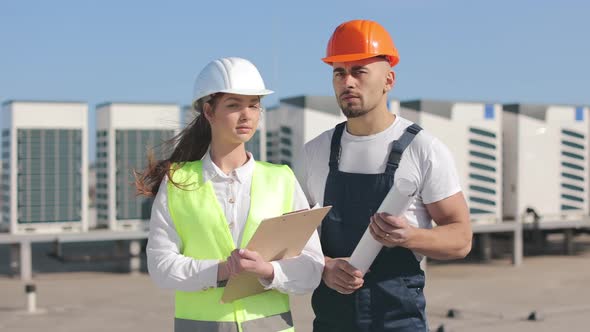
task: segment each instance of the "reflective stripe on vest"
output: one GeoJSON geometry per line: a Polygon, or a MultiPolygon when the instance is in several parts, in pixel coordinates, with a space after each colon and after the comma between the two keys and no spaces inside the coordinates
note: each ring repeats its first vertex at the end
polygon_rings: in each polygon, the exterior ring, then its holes
{"type": "MultiPolygon", "coordinates": [[[[242,331],[245,332],[270,331],[281,331],[293,328],[293,322],[291,312],[288,312],[280,314],[248,321],[242,323],[242,331]]],[[[207,331],[230,332],[238,332],[239,330],[237,322],[223,322],[201,321],[191,320],[176,318],[175,321],[174,332],[190,332],[207,331]]]]}
{"type": "MultiPolygon", "coordinates": [[[[217,199],[211,182],[202,182],[202,162],[197,161],[185,163],[173,173],[172,178],[181,188],[176,187],[170,180],[168,184],[168,207],[177,232],[183,245],[182,252],[184,256],[205,260],[226,260],[235,247],[225,216],[217,199]]],[[[201,291],[189,292],[177,291],[175,299],[175,317],[182,322],[179,327],[184,330],[195,331],[191,324],[205,324],[210,327],[203,330],[224,331],[229,326],[238,326],[240,332],[256,321],[265,322],[267,318],[290,313],[288,295],[273,290],[238,300],[228,304],[219,303],[224,287],[218,287],[201,291]]],[[[255,164],[250,192],[251,203],[247,220],[243,232],[240,247],[245,247],[256,230],[261,220],[292,211],[295,178],[289,167],[259,162],[255,164]]]]}

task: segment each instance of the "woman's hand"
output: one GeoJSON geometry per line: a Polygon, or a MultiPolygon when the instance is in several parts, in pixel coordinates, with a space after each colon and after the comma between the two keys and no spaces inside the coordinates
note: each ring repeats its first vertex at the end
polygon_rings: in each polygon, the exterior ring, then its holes
{"type": "Polygon", "coordinates": [[[234,276],[242,272],[249,272],[254,274],[263,279],[272,280],[274,277],[274,269],[272,265],[264,260],[262,258],[257,252],[246,249],[236,249],[231,254],[227,261],[227,265],[226,266],[230,276],[234,276]]]}

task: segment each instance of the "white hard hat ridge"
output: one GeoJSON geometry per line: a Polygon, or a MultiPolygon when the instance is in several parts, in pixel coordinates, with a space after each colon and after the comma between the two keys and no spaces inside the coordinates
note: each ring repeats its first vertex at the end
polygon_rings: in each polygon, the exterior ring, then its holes
{"type": "Polygon", "coordinates": [[[264,82],[257,68],[249,61],[245,59],[236,57],[229,57],[215,60],[209,63],[199,74],[195,82],[193,99],[193,103],[202,98],[215,93],[229,93],[243,95],[254,95],[263,96],[273,93],[273,91],[266,89],[264,82]]]}

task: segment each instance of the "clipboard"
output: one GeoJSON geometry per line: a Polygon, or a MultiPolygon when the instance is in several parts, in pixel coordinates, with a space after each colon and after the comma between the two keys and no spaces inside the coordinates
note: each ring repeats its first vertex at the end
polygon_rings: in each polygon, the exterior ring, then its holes
{"type": "MultiPolygon", "coordinates": [[[[330,206],[320,208],[297,211],[275,217],[262,220],[245,249],[256,251],[260,254],[263,259],[269,262],[298,256],[314,232],[319,226],[326,215],[331,208],[330,206]]],[[[221,303],[229,303],[237,299],[261,293],[266,291],[259,281],[257,276],[251,273],[245,272],[229,279],[225,287],[224,292],[221,298],[221,303]]]]}

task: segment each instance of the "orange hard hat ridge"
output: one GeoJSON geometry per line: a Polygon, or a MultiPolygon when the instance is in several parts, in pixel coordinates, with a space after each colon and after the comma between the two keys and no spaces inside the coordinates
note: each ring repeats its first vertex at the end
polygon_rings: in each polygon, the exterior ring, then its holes
{"type": "Polygon", "coordinates": [[[387,31],[381,25],[376,22],[368,20],[353,20],[344,23],[338,26],[333,33],[328,43],[326,53],[326,57],[322,59],[325,63],[330,64],[337,62],[341,62],[354,61],[379,56],[386,56],[392,68],[399,62],[399,56],[392,39],[387,31]]]}

